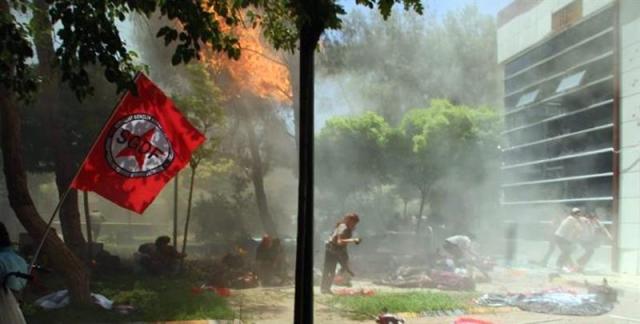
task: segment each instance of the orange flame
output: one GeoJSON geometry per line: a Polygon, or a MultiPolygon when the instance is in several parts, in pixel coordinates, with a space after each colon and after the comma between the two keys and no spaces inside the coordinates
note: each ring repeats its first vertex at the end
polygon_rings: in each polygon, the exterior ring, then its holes
{"type": "Polygon", "coordinates": [[[231,84],[227,90],[236,95],[246,91],[266,99],[271,99],[281,103],[290,104],[292,100],[292,90],[290,82],[290,75],[288,67],[275,51],[261,38],[261,31],[258,27],[254,28],[250,26],[238,26],[231,31],[238,37],[241,50],[240,60],[233,60],[222,54],[214,54],[207,52],[202,53],[206,61],[218,71],[227,73],[231,80],[231,84]]]}

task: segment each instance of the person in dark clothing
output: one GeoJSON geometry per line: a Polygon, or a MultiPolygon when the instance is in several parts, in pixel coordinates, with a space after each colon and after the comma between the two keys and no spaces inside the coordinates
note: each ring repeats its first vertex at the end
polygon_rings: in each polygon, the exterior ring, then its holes
{"type": "Polygon", "coordinates": [[[337,264],[340,264],[341,268],[348,273],[353,276],[353,272],[351,271],[348,263],[349,259],[347,249],[347,245],[350,243],[360,244],[360,238],[352,238],[352,233],[359,221],[359,216],[355,213],[347,213],[344,217],[342,221],[338,222],[331,236],[325,245],[325,255],[323,272],[321,286],[321,292],[325,294],[330,294],[331,290],[330,289],[334,279],[337,264]]]}
{"type": "Polygon", "coordinates": [[[136,258],[137,261],[143,269],[152,274],[167,274],[174,273],[177,269],[177,261],[185,256],[177,251],[175,247],[169,244],[172,240],[167,236],[161,236],[156,239],[155,243],[148,243],[140,245],[136,258]]]}
{"type": "Polygon", "coordinates": [[[275,258],[273,246],[273,242],[272,238],[268,235],[264,235],[259,245],[256,250],[256,269],[257,275],[262,285],[265,286],[271,285],[274,273],[275,263],[275,258]]]}

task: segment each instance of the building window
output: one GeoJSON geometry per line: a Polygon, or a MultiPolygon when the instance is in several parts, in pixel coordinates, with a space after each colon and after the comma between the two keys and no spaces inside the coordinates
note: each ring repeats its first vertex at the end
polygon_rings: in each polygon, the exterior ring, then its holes
{"type": "Polygon", "coordinates": [[[574,1],[552,14],[552,31],[555,33],[560,32],[566,29],[572,25],[576,22],[579,21],[582,16],[582,0],[574,0],[574,1]]]}
{"type": "Polygon", "coordinates": [[[557,93],[565,91],[570,89],[576,87],[581,84],[581,82],[585,73],[584,69],[583,71],[577,72],[564,77],[560,82],[555,92],[557,93]]]}
{"type": "Polygon", "coordinates": [[[522,95],[519,99],[515,107],[521,107],[530,103],[534,102],[539,92],[540,91],[536,89],[536,90],[528,92],[522,95]]]}

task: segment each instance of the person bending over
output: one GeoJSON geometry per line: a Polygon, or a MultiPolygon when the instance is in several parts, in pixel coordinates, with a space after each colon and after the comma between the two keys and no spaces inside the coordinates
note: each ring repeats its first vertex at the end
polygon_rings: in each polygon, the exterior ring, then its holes
{"type": "Polygon", "coordinates": [[[349,243],[360,244],[360,238],[352,238],[352,234],[356,226],[359,222],[359,216],[355,213],[347,213],[340,222],[338,222],[331,236],[325,245],[325,255],[323,272],[321,286],[321,292],[324,294],[330,294],[332,285],[335,275],[336,265],[339,264],[343,270],[353,276],[353,272],[349,268],[349,258],[347,248],[349,243]]]}

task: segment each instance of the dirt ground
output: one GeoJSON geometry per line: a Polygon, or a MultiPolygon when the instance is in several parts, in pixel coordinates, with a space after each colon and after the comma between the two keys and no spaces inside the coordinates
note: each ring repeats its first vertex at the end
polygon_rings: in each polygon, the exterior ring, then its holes
{"type": "MultiPolygon", "coordinates": [[[[529,269],[519,268],[513,269],[497,268],[492,275],[493,279],[491,283],[479,284],[476,290],[481,293],[490,292],[524,292],[541,289],[562,287],[583,291],[585,279],[592,284],[598,284],[606,277],[610,285],[619,291],[619,302],[610,313],[596,317],[576,317],[539,314],[520,311],[512,308],[484,310],[480,313],[468,314],[463,316],[486,320],[495,323],[520,323],[524,324],[545,323],[582,323],[586,324],[629,323],[640,323],[640,277],[616,274],[565,274],[550,281],[550,271],[543,269],[529,269]]],[[[231,300],[233,306],[244,323],[266,323],[279,324],[292,322],[294,291],[292,286],[283,288],[259,288],[240,291],[236,291],[231,300]]],[[[325,297],[316,292],[315,315],[315,323],[374,323],[374,321],[357,321],[351,320],[324,305],[322,301],[325,297]]],[[[435,317],[405,318],[408,323],[453,323],[457,317],[435,317]]],[[[372,288],[376,291],[408,291],[404,289],[398,289],[373,285],[367,281],[355,281],[355,287],[363,287],[372,288]]]]}

